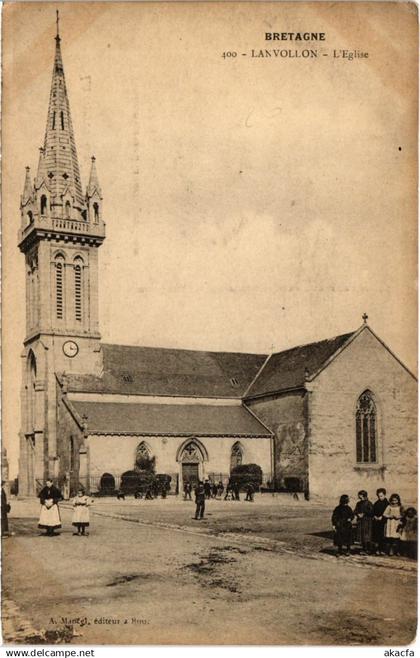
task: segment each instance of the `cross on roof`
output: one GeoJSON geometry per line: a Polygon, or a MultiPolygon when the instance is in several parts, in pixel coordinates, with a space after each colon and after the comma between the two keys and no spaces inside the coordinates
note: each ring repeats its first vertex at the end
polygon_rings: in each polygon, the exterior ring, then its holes
{"type": "Polygon", "coordinates": [[[362,316],[362,318],[365,324],[366,324],[368,319],[368,314],[367,316],[366,311],[362,316]]]}

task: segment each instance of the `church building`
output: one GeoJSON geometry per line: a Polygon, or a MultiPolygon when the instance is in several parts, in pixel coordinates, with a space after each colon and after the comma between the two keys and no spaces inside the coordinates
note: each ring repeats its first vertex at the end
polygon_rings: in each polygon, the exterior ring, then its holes
{"type": "Polygon", "coordinates": [[[62,60],[60,37],[57,31],[52,81],[45,135],[34,180],[27,166],[20,210],[19,250],[25,255],[26,281],[26,333],[22,355],[21,428],[20,436],[19,491],[21,496],[34,496],[49,476],[71,494],[81,484],[91,493],[120,486],[123,476],[135,469],[139,459],[154,459],[155,473],[171,475],[171,492],[178,493],[186,482],[208,477],[226,482],[233,467],[242,464],[257,464],[263,472],[263,483],[283,490],[302,491],[310,498],[328,498],[365,488],[371,495],[378,486],[385,486],[414,501],[416,493],[416,417],[417,383],[415,377],[368,326],[366,315],[360,328],[337,337],[271,354],[251,354],[117,345],[102,343],[98,318],[98,253],[106,234],[102,208],[103,197],[93,156],[87,188],[82,186],[62,60]]]}

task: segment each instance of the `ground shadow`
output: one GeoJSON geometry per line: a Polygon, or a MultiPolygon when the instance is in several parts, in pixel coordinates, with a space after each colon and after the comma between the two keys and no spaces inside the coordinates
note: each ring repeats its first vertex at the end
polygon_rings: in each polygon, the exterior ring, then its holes
{"type": "Polygon", "coordinates": [[[334,535],[333,531],[321,531],[323,532],[308,533],[309,536],[313,536],[332,540],[334,535]]]}

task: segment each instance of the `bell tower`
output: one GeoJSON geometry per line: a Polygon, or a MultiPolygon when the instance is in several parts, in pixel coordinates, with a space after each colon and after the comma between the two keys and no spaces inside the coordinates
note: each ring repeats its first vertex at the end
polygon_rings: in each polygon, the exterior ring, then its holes
{"type": "Polygon", "coordinates": [[[26,283],[26,332],[22,356],[23,366],[21,443],[19,476],[21,495],[34,495],[37,481],[58,474],[56,424],[56,373],[101,375],[101,357],[98,315],[98,249],[105,238],[105,225],[102,215],[102,194],[97,174],[95,158],[92,157],[90,175],[85,194],[83,192],[62,59],[58,12],[55,53],[44,143],[40,150],[36,177],[31,181],[30,168],[26,167],[25,182],[20,204],[21,225],[18,236],[19,249],[25,255],[26,283]]]}

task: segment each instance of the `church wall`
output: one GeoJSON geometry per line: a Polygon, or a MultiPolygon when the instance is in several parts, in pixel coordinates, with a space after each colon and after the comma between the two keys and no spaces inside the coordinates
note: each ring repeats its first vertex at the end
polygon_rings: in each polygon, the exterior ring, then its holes
{"type": "Polygon", "coordinates": [[[274,466],[276,487],[283,487],[287,485],[286,478],[299,478],[304,489],[307,477],[307,470],[305,404],[305,391],[293,391],[286,393],[246,402],[260,420],[275,433],[274,444],[274,466]]]}
{"type": "Polygon", "coordinates": [[[58,393],[57,412],[57,465],[56,469],[57,473],[57,481],[62,491],[65,498],[70,494],[74,494],[79,484],[87,485],[80,476],[80,457],[79,452],[84,443],[84,439],[83,432],[65,405],[62,397],[58,393]]]}
{"type": "MultiPolygon", "coordinates": [[[[171,475],[175,478],[181,473],[181,466],[177,459],[177,452],[182,445],[190,440],[186,437],[152,437],[116,435],[90,435],[87,440],[89,454],[90,476],[93,481],[99,481],[103,473],[110,473],[117,479],[121,474],[134,468],[137,447],[143,440],[150,449],[150,454],[156,458],[155,473],[165,473],[171,475]]],[[[201,478],[213,473],[228,475],[230,471],[230,461],[232,446],[239,441],[244,449],[243,463],[256,463],[260,465],[267,479],[271,478],[271,438],[206,437],[198,437],[197,442],[203,445],[209,459],[202,462],[201,478]]]]}
{"type": "Polygon", "coordinates": [[[417,427],[416,421],[417,405],[417,382],[369,331],[365,330],[311,383],[310,420],[309,486],[311,498],[336,499],[343,493],[350,495],[352,504],[356,501],[358,489],[366,489],[373,500],[377,487],[385,487],[388,493],[399,492],[405,503],[416,501],[417,427]],[[378,464],[356,464],[355,412],[358,398],[367,388],[374,393],[378,416],[378,464]]]}

